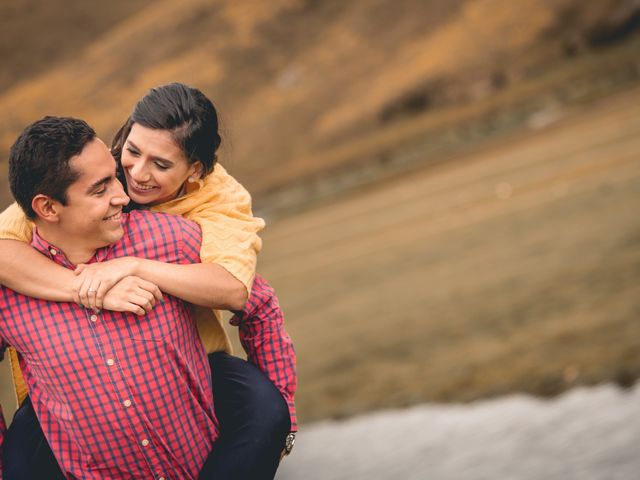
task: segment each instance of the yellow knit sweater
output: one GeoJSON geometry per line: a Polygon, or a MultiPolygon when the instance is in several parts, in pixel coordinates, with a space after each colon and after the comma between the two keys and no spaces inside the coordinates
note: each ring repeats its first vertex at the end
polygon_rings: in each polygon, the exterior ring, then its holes
{"type": "MultiPolygon", "coordinates": [[[[249,294],[255,273],[257,254],[261,248],[261,240],[257,233],[264,227],[264,221],[252,215],[250,194],[218,163],[213,172],[198,183],[190,184],[187,193],[183,196],[152,208],[156,211],[180,215],[199,224],[202,230],[202,243],[200,255],[202,262],[216,263],[222,266],[245,285],[249,294]]],[[[204,346],[208,353],[219,351],[231,352],[231,344],[222,324],[220,312],[214,310],[215,322],[211,318],[211,311],[203,309],[196,309],[196,318],[199,332],[204,346]]],[[[0,239],[11,239],[31,243],[33,225],[15,202],[0,214],[0,239]]],[[[28,392],[19,365],[16,351],[10,347],[11,365],[18,404],[22,403],[28,392]]]]}

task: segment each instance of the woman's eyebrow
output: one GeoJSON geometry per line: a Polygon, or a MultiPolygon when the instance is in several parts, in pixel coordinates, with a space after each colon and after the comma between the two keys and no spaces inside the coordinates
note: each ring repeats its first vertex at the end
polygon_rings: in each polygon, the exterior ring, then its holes
{"type": "Polygon", "coordinates": [[[126,143],[130,146],[134,148],[134,149],[139,151],[140,150],[131,140],[126,140],[128,141],[126,143]]]}
{"type": "MultiPolygon", "coordinates": [[[[152,158],[159,161],[168,163],[169,164],[173,166],[174,162],[168,159],[162,157],[156,156],[152,156],[152,158]]],[[[127,144],[131,147],[138,152],[140,152],[140,148],[135,145],[135,143],[130,140],[127,140],[127,144]]]]}

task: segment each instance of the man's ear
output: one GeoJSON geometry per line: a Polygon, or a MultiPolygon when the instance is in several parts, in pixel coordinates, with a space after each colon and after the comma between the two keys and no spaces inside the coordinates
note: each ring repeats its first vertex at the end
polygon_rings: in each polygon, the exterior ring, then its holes
{"type": "Polygon", "coordinates": [[[33,198],[31,206],[36,214],[36,216],[45,221],[52,222],[58,222],[61,204],[57,201],[46,195],[42,194],[38,194],[33,198]]]}

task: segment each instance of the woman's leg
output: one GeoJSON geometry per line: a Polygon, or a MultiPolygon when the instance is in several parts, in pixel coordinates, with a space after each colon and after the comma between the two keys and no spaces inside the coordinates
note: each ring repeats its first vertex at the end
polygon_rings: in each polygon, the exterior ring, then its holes
{"type": "Polygon", "coordinates": [[[29,397],[27,397],[16,413],[5,437],[2,451],[3,473],[4,480],[38,480],[49,479],[56,480],[65,478],[45,438],[29,397]]]}
{"type": "Polygon", "coordinates": [[[281,393],[263,373],[253,365],[241,359],[222,352],[208,355],[213,379],[214,407],[222,431],[200,474],[200,479],[251,480],[265,480],[274,478],[286,437],[290,428],[290,418],[288,408],[281,393]]]}

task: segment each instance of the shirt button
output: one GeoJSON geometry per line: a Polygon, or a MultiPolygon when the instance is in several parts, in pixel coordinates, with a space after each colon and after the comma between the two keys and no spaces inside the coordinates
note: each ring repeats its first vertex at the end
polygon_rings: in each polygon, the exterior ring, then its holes
{"type": "Polygon", "coordinates": [[[145,438],[146,439],[142,439],[141,444],[142,446],[146,446],[145,447],[149,445],[149,440],[145,438]]]}
{"type": "Polygon", "coordinates": [[[157,479],[159,480],[165,480],[165,477],[162,476],[157,479]]]}
{"type": "Polygon", "coordinates": [[[96,322],[98,318],[97,315],[94,314],[90,316],[90,320],[93,322],[96,322]]]}
{"type": "Polygon", "coordinates": [[[132,403],[129,399],[126,399],[123,403],[124,406],[126,407],[130,407],[132,403]]]}
{"type": "Polygon", "coordinates": [[[57,250],[54,248],[50,248],[50,254],[54,256],[58,254],[57,250]]]}
{"type": "Polygon", "coordinates": [[[113,366],[115,362],[114,361],[114,360],[110,358],[106,360],[107,365],[109,366],[113,366]]]}

